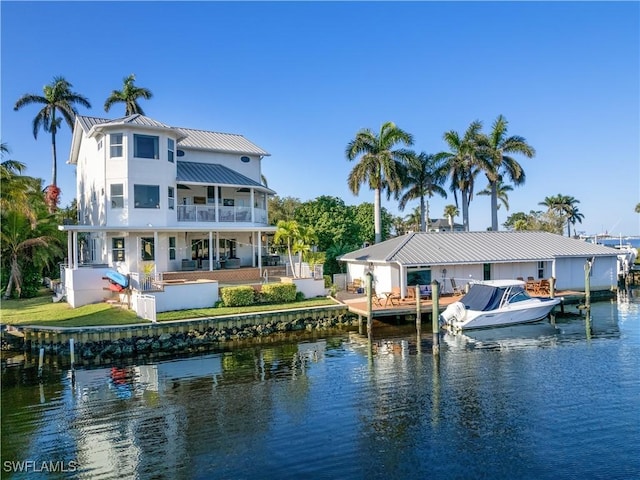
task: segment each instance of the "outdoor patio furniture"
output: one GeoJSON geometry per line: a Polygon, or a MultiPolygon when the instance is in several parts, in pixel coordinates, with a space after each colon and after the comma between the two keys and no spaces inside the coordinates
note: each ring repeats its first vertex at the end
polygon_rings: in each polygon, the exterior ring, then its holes
{"type": "Polygon", "coordinates": [[[460,287],[456,285],[456,282],[454,278],[451,278],[450,280],[453,291],[453,295],[462,295],[464,294],[464,290],[460,287]]]}
{"type": "Polygon", "coordinates": [[[189,271],[196,270],[197,263],[196,260],[192,260],[184,259],[182,261],[181,269],[184,271],[189,271]]]}
{"type": "Polygon", "coordinates": [[[347,292],[350,293],[362,293],[362,280],[360,279],[354,279],[353,281],[347,284],[347,292]]]}

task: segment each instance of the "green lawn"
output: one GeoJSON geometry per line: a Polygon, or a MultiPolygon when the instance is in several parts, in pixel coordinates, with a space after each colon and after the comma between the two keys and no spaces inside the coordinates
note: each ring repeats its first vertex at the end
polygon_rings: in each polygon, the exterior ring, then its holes
{"type": "MultiPolygon", "coordinates": [[[[11,300],[3,300],[0,304],[0,319],[3,324],[19,325],[23,324],[62,327],[103,326],[142,323],[145,321],[135,316],[134,312],[115,307],[105,303],[92,304],[73,309],[66,302],[53,303],[50,291],[43,289],[40,296],[31,299],[11,300]]],[[[246,307],[231,307],[196,309],[157,313],[157,321],[166,321],[200,317],[208,317],[276,310],[306,308],[316,306],[335,305],[336,302],[328,298],[316,298],[299,302],[275,305],[258,305],[246,307]]]]}

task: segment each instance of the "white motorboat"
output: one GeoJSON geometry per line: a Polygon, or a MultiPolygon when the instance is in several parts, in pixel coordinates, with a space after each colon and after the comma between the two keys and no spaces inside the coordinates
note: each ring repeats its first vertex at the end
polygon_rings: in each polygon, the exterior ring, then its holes
{"type": "Polygon", "coordinates": [[[562,298],[536,297],[531,297],[525,289],[525,282],[518,280],[494,280],[471,283],[469,291],[460,300],[449,305],[440,316],[440,324],[444,327],[454,330],[461,330],[492,327],[533,322],[543,319],[561,302],[562,298]]]}

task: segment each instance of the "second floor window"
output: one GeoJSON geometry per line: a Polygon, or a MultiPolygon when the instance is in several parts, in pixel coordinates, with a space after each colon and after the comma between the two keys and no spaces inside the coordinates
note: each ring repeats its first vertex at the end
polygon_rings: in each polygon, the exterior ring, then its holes
{"type": "Polygon", "coordinates": [[[168,208],[172,210],[174,209],[175,203],[175,192],[173,187],[168,187],[168,208]]]}
{"type": "Polygon", "coordinates": [[[155,185],[134,185],[134,204],[135,208],[160,208],[159,186],[155,185]]]}
{"type": "Polygon", "coordinates": [[[110,135],[110,158],[117,157],[123,157],[123,133],[115,133],[110,135]]]}
{"type": "Polygon", "coordinates": [[[111,184],[110,186],[111,208],[124,208],[124,203],[123,184],[111,184]]]}
{"type": "Polygon", "coordinates": [[[174,140],[169,138],[167,143],[168,147],[168,161],[172,163],[174,162],[175,142],[174,140]]]}
{"type": "Polygon", "coordinates": [[[159,159],[159,137],[155,136],[134,134],[134,157],[139,158],[159,159]]]}

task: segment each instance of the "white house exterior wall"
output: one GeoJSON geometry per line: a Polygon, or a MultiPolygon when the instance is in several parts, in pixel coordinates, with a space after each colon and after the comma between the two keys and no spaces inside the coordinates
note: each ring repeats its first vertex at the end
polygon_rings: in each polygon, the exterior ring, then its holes
{"type": "MultiPolygon", "coordinates": [[[[585,259],[565,258],[556,259],[557,284],[557,288],[565,290],[583,290],[585,286],[585,259]]],[[[616,264],[615,259],[611,258],[597,258],[592,266],[589,282],[591,290],[605,290],[617,285],[616,264]]]]}
{"type": "Polygon", "coordinates": [[[215,164],[219,164],[231,169],[261,184],[261,160],[255,156],[224,153],[220,152],[215,152],[184,149],[184,156],[178,158],[181,160],[196,163],[215,164]],[[246,156],[250,158],[249,162],[245,163],[239,160],[242,156],[246,156]]]}

